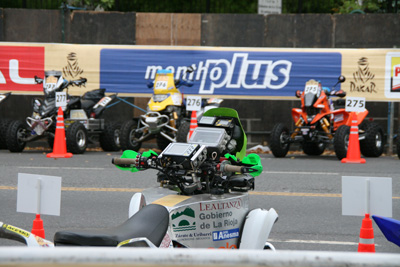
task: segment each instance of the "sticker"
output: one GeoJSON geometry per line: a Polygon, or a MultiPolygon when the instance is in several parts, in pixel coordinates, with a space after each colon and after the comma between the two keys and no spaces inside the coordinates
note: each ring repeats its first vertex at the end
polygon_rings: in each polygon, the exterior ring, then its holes
{"type": "Polygon", "coordinates": [[[235,228],[235,229],[226,230],[222,231],[215,231],[212,233],[213,239],[213,241],[225,240],[235,238],[239,238],[239,228],[235,228]]]}
{"type": "Polygon", "coordinates": [[[11,225],[4,224],[3,227],[4,228],[7,230],[8,230],[22,236],[29,237],[30,235],[30,233],[17,227],[15,227],[11,225]]]}

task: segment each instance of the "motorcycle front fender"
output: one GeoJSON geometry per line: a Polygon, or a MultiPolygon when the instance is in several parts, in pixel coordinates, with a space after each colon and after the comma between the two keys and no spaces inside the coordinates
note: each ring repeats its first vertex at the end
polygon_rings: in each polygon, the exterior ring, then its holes
{"type": "Polygon", "coordinates": [[[297,108],[293,108],[292,111],[292,116],[294,123],[298,123],[296,122],[302,117],[306,122],[307,118],[306,114],[304,114],[302,110],[303,109],[297,108]]]}
{"type": "Polygon", "coordinates": [[[267,242],[270,233],[274,224],[278,220],[278,215],[275,209],[266,210],[258,208],[259,209],[254,209],[249,212],[245,220],[240,242],[239,249],[255,249],[262,250],[267,242]]]}

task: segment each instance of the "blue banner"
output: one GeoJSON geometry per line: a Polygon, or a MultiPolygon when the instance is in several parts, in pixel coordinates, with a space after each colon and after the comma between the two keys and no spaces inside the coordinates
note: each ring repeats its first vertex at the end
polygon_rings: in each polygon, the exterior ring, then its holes
{"type": "Polygon", "coordinates": [[[175,74],[175,78],[184,78],[194,81],[194,86],[189,88],[179,88],[186,94],[197,94],[239,96],[286,96],[293,97],[296,90],[303,90],[306,81],[313,79],[321,81],[322,85],[329,87],[335,84],[342,71],[342,55],[337,52],[295,52],[247,51],[201,50],[188,50],[130,49],[102,49],[100,53],[100,88],[107,88],[107,92],[151,94],[152,90],[145,85],[154,79],[157,69],[170,69],[175,74]],[[196,70],[189,74],[185,72],[188,66],[192,66],[196,70]]]}

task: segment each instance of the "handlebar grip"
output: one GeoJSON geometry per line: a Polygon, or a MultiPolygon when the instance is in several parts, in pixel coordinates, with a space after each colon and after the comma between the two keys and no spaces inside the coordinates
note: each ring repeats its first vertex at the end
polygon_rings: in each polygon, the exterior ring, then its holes
{"type": "Polygon", "coordinates": [[[136,158],[112,158],[112,164],[117,165],[129,165],[136,164],[136,158]]]}
{"type": "Polygon", "coordinates": [[[238,166],[227,164],[223,166],[225,167],[224,168],[223,171],[226,172],[238,172],[242,173],[243,171],[242,167],[240,166],[238,166]]]}

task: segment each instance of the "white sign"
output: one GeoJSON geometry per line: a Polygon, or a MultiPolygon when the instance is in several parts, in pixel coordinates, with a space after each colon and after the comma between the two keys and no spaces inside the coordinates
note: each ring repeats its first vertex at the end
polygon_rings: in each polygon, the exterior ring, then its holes
{"type": "Polygon", "coordinates": [[[392,178],[382,177],[371,177],[349,176],[342,176],[342,215],[359,216],[363,216],[367,213],[387,217],[392,217],[392,178]]]}
{"type": "Polygon", "coordinates": [[[61,177],[41,175],[18,173],[17,209],[17,212],[33,213],[60,216],[61,194],[61,177]]]}
{"type": "Polygon", "coordinates": [[[56,92],[56,107],[61,107],[63,108],[67,106],[67,96],[66,92],[56,92]]]}
{"type": "Polygon", "coordinates": [[[282,0],[258,0],[258,14],[264,15],[273,14],[281,14],[282,12],[282,0]]]}
{"type": "Polygon", "coordinates": [[[346,101],[345,110],[348,112],[361,112],[365,111],[365,106],[366,104],[365,97],[346,97],[346,101]]]}
{"type": "Polygon", "coordinates": [[[202,101],[201,96],[188,96],[186,100],[186,109],[189,111],[200,111],[201,109],[201,105],[202,101]]]}

